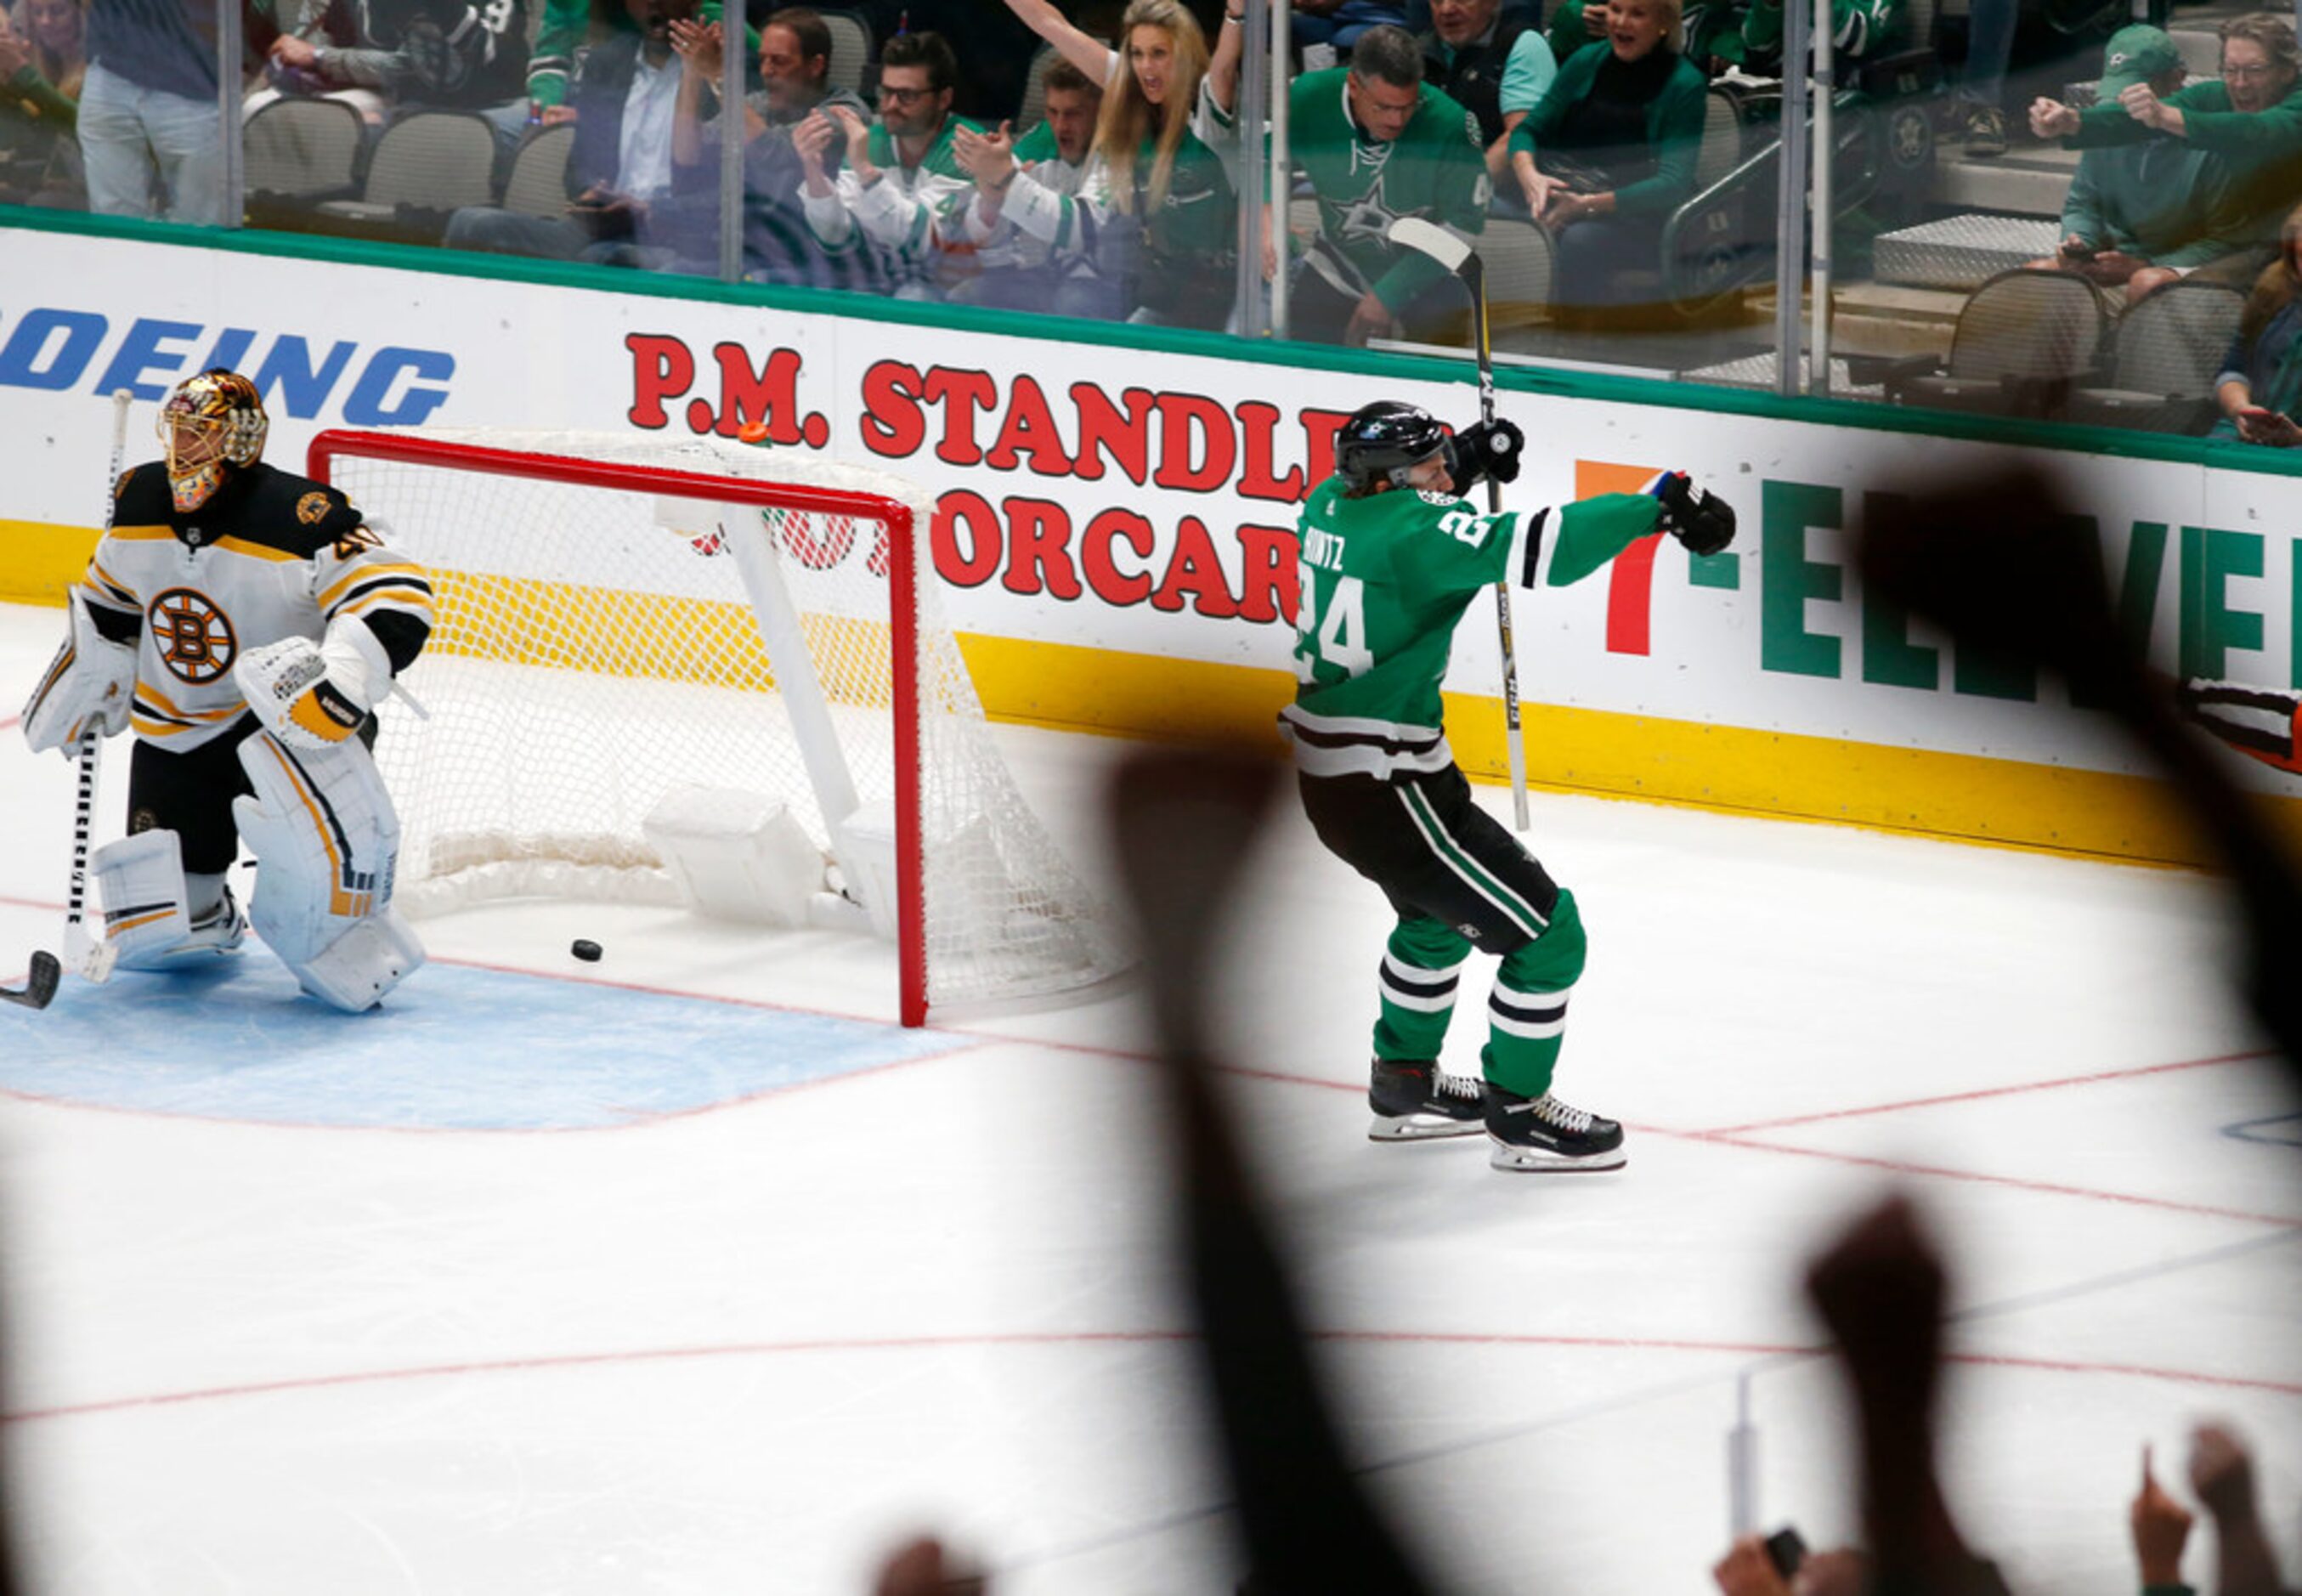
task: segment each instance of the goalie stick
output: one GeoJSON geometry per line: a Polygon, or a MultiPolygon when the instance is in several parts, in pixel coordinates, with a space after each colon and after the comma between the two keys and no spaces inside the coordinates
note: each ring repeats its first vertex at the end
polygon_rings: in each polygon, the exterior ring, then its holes
{"type": "MultiPolygon", "coordinates": [[[[92,727],[83,733],[77,748],[77,784],[71,861],[62,960],[44,950],[33,953],[26,984],[22,988],[0,987],[0,999],[38,1009],[46,1008],[56,994],[63,967],[93,984],[105,982],[112,973],[113,951],[109,943],[91,937],[85,922],[88,857],[101,760],[102,734],[92,727]]],[[[112,394],[113,408],[109,473],[106,482],[103,533],[112,531],[117,487],[123,463],[128,411],[133,395],[123,387],[112,394]]]]}
{"type": "MultiPolygon", "coordinates": [[[[1423,217],[1401,216],[1393,221],[1386,234],[1391,242],[1425,256],[1463,281],[1473,300],[1482,424],[1492,426],[1495,407],[1490,323],[1483,262],[1468,240],[1423,217]]],[[[1508,579],[1494,584],[1515,830],[1525,832],[1530,827],[1525,756],[1515,654],[1515,639],[1508,579]]],[[[1500,513],[1500,485],[1491,475],[1486,481],[1490,515],[1500,513]]]]}

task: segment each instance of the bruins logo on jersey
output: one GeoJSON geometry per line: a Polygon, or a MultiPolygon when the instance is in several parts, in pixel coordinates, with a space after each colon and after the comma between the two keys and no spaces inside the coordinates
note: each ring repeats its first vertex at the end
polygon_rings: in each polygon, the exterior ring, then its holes
{"type": "Polygon", "coordinates": [[[297,502],[295,512],[299,522],[307,525],[316,525],[327,517],[330,508],[330,501],[327,495],[315,491],[302,495],[297,502]]]}
{"type": "Polygon", "coordinates": [[[161,592],[148,608],[147,619],[155,647],[172,674],[189,685],[199,685],[214,681],[230,669],[237,655],[236,637],[228,618],[208,596],[189,588],[173,588],[161,592]]]}

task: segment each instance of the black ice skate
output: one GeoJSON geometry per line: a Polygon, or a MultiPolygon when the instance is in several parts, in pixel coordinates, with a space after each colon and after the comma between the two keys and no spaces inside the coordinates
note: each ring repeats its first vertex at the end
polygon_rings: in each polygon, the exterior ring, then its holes
{"type": "Polygon", "coordinates": [[[1568,1105],[1551,1094],[1531,1099],[1488,1084],[1483,1118],[1491,1146],[1491,1165],[1497,1170],[1526,1172],[1551,1172],[1615,1170],[1626,1163],[1620,1123],[1568,1105]]]}
{"type": "Polygon", "coordinates": [[[1377,1059],[1374,1062],[1368,1099],[1373,1116],[1368,1137],[1376,1140],[1430,1138],[1475,1134],[1484,1124],[1484,1093],[1480,1079],[1449,1074],[1433,1062],[1394,1062],[1377,1059]]]}

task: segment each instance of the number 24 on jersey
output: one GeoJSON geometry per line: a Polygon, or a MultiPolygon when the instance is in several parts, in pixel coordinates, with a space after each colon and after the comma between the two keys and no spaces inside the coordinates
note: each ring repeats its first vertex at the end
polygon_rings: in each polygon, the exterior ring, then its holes
{"type": "Polygon", "coordinates": [[[1294,663],[1298,682],[1313,683],[1316,665],[1322,660],[1342,670],[1347,676],[1357,677],[1374,666],[1374,655],[1366,644],[1364,581],[1355,576],[1338,577],[1323,610],[1316,609],[1318,584],[1306,573],[1301,584],[1297,621],[1298,639],[1294,663]]]}

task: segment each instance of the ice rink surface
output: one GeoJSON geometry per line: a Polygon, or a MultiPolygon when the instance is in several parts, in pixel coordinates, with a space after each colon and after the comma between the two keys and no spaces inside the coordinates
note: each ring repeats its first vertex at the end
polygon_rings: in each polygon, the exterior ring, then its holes
{"type": "MultiPolygon", "coordinates": [[[[898,1535],[932,1527],[989,1564],[999,1592],[1230,1592],[1239,1574],[1166,1248],[1161,1109],[1137,995],[900,1032],[890,950],[828,933],[769,936],[649,909],[521,903],[424,922],[433,962],[374,1015],[323,1012],[261,951],[202,979],[68,985],[47,1012],[0,1008],[0,1228],[8,1243],[10,1491],[41,1592],[358,1596],[854,1592],[898,1535]]],[[[2197,1418],[2227,1416],[2251,1440],[2289,1579],[2302,1578],[2302,1121],[2229,996],[2223,899],[2202,877],[1538,793],[1531,844],[1579,898],[1592,937],[1558,1089],[1631,1127],[1627,1171],[1572,1180],[1492,1173],[1480,1140],[1380,1147],[1365,1139],[1364,1080],[1384,905],[1288,815],[1262,848],[1219,959],[1230,1101],[1278,1207],[1351,1441],[1414,1542],[1458,1590],[1647,1596],[1701,1592],[1727,1533],[1726,1436],[1743,1391],[1760,1432],[1762,1515],[1827,1546],[1854,1533],[1838,1388],[1797,1288],[1806,1256],[1851,1207],[1897,1182],[1924,1203],[1955,1260],[1945,1462],[1964,1525],[2027,1593],[2131,1590],[2124,1518],[2147,1441],[2173,1483],[2197,1418]]],[[[56,941],[69,838],[71,767],[28,755],[12,723],[0,741],[0,974],[56,941]]],[[[1041,814],[1091,875],[1111,743],[1002,727],[999,740],[1041,814]]],[[[0,714],[13,710],[55,644],[59,612],[0,608],[0,714]]],[[[1450,1062],[1474,1068],[1484,973],[1466,984],[1450,1062]]],[[[113,744],[101,834],[117,833],[127,761],[113,744]]],[[[2203,1526],[2188,1568],[2212,1577],[2203,1526]]]]}

